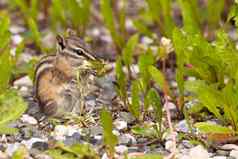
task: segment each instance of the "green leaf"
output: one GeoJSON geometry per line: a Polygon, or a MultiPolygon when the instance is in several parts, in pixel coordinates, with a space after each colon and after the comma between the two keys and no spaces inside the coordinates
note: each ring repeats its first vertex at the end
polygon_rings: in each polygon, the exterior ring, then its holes
{"type": "Polygon", "coordinates": [[[112,133],[113,127],[113,122],[110,112],[106,111],[108,110],[103,109],[100,114],[100,121],[102,125],[103,129],[103,132],[104,142],[108,149],[110,154],[113,155],[115,151],[114,148],[118,142],[117,136],[116,136],[112,133]]]}
{"type": "Polygon", "coordinates": [[[0,70],[1,74],[0,79],[0,94],[4,92],[5,92],[9,85],[9,81],[11,76],[13,65],[13,60],[10,54],[10,50],[8,49],[7,49],[1,54],[0,55],[0,70]]]}
{"type": "Polygon", "coordinates": [[[153,35],[153,32],[146,27],[144,23],[143,25],[143,22],[140,20],[134,20],[133,23],[134,27],[141,33],[147,35],[145,36],[153,37],[154,33],[153,35]]]}
{"type": "Polygon", "coordinates": [[[161,126],[162,122],[162,116],[163,118],[162,109],[161,99],[159,95],[156,91],[155,89],[151,88],[148,93],[148,96],[150,100],[150,103],[153,107],[155,111],[157,123],[158,122],[161,126]]]}
{"type": "Polygon", "coordinates": [[[0,128],[2,128],[0,131],[2,133],[8,133],[15,132],[15,129],[10,129],[12,128],[6,129],[4,128],[8,127],[6,125],[16,120],[24,113],[27,108],[27,105],[21,97],[19,97],[15,91],[10,90],[8,91],[7,91],[3,94],[0,95],[0,105],[1,109],[0,113],[2,114],[0,117],[0,128]]]}
{"type": "Polygon", "coordinates": [[[163,107],[161,103],[161,99],[159,95],[156,91],[155,89],[151,88],[148,93],[148,97],[150,101],[150,103],[153,107],[155,111],[155,118],[159,126],[158,131],[158,135],[161,139],[162,135],[162,121],[163,113],[162,109],[163,107]]]}
{"type": "Polygon", "coordinates": [[[6,49],[10,42],[10,36],[11,36],[9,31],[8,28],[9,30],[10,20],[9,18],[6,14],[4,17],[3,15],[0,19],[0,38],[1,36],[0,41],[0,49],[1,51],[5,49],[6,49]]]}
{"type": "Polygon", "coordinates": [[[129,107],[130,112],[131,112],[138,120],[140,116],[140,104],[139,89],[140,85],[138,81],[133,81],[132,83],[131,94],[132,102],[130,106],[129,107]]]}
{"type": "Polygon", "coordinates": [[[172,33],[172,31],[175,25],[171,14],[171,0],[146,0],[147,3],[149,8],[149,12],[151,13],[153,20],[157,23],[162,34],[168,37],[171,37],[172,33]]]}
{"type": "Polygon", "coordinates": [[[178,29],[176,27],[173,32],[173,45],[175,49],[176,57],[177,68],[176,71],[176,82],[177,82],[180,94],[180,96],[183,96],[184,92],[184,68],[186,56],[185,54],[185,50],[186,42],[185,37],[181,31],[181,30],[178,29]]]}
{"type": "Polygon", "coordinates": [[[222,0],[208,0],[207,9],[208,13],[207,18],[208,16],[208,22],[210,26],[211,27],[213,28],[217,26],[218,25],[221,18],[222,13],[224,10],[224,2],[226,1],[222,0]],[[213,13],[216,12],[216,14],[213,13]]]}
{"type": "Polygon", "coordinates": [[[164,88],[165,80],[164,76],[157,68],[153,66],[150,66],[149,65],[148,70],[152,78],[158,85],[162,90],[164,88]]]}
{"type": "Polygon", "coordinates": [[[218,107],[221,107],[223,104],[224,103],[223,98],[220,92],[213,88],[213,87],[206,85],[204,81],[187,81],[185,85],[185,88],[189,91],[195,94],[199,101],[201,103],[211,112],[219,119],[222,121],[224,121],[224,119],[222,115],[221,115],[219,110],[218,107]]]}
{"type": "Polygon", "coordinates": [[[120,97],[124,100],[124,105],[125,103],[125,101],[127,97],[126,87],[127,81],[125,73],[124,74],[122,67],[123,69],[122,62],[121,58],[118,58],[116,62],[115,72],[116,72],[117,87],[117,91],[120,97]]]}
{"type": "Polygon", "coordinates": [[[186,32],[191,33],[200,33],[200,30],[199,25],[200,21],[198,13],[198,6],[197,1],[191,0],[177,0],[179,5],[180,5],[182,13],[183,21],[183,25],[186,32]]]}
{"type": "Polygon", "coordinates": [[[52,0],[52,3],[50,7],[50,16],[51,14],[50,19],[51,25],[54,30],[56,30],[58,26],[56,25],[60,22],[63,26],[65,26],[67,22],[66,21],[67,18],[66,17],[64,13],[65,13],[64,8],[65,5],[63,3],[65,2],[61,0],[52,0]]]}
{"type": "Polygon", "coordinates": [[[116,27],[114,20],[115,18],[113,16],[113,12],[111,4],[112,1],[110,0],[100,0],[100,6],[102,15],[106,26],[109,30],[111,34],[113,40],[117,46],[118,48],[122,48],[123,46],[123,40],[119,33],[117,32],[116,27]]]}
{"type": "Polygon", "coordinates": [[[196,123],[195,126],[197,128],[203,133],[222,133],[222,134],[226,133],[230,134],[235,132],[231,129],[230,128],[221,126],[213,123],[203,122],[198,122],[200,123],[196,123]]]}
{"type": "Polygon", "coordinates": [[[122,57],[123,55],[123,60],[125,64],[126,65],[128,66],[132,64],[133,54],[135,48],[138,42],[138,38],[139,38],[138,34],[134,34],[136,35],[131,36],[126,45],[124,49],[123,50],[122,57]]]}
{"type": "Polygon", "coordinates": [[[155,63],[155,59],[153,55],[151,50],[149,49],[146,53],[139,56],[138,64],[139,66],[141,81],[142,89],[145,93],[148,90],[150,82],[149,84],[149,82],[151,77],[150,78],[150,73],[148,72],[148,68],[149,66],[154,64],[155,63]]]}
{"type": "Polygon", "coordinates": [[[149,138],[157,137],[157,133],[155,129],[154,129],[152,125],[141,125],[143,126],[139,125],[141,126],[134,126],[131,131],[132,131],[133,134],[140,135],[144,137],[151,137],[149,138]]]}
{"type": "Polygon", "coordinates": [[[28,18],[28,26],[32,34],[32,37],[37,46],[37,47],[41,48],[42,44],[41,41],[41,37],[37,24],[34,20],[35,19],[30,18],[29,20],[28,18]]]}

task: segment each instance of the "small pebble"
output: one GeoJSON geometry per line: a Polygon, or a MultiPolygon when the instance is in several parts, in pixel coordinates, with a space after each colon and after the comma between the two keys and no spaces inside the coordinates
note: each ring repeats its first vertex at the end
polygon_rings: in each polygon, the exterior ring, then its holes
{"type": "Polygon", "coordinates": [[[232,144],[226,144],[220,147],[222,150],[234,150],[238,151],[238,145],[232,144]]]}
{"type": "Polygon", "coordinates": [[[115,127],[119,130],[122,130],[127,128],[127,122],[120,120],[116,120],[114,123],[115,127]]]}
{"type": "Polygon", "coordinates": [[[136,140],[132,135],[128,134],[123,134],[119,136],[119,144],[135,144],[138,142],[136,140]]]}
{"type": "Polygon", "coordinates": [[[36,125],[38,123],[36,119],[33,117],[27,114],[23,114],[21,118],[19,119],[24,123],[31,124],[32,125],[36,125]]]}
{"type": "Polygon", "coordinates": [[[173,141],[169,140],[167,141],[166,141],[165,145],[165,149],[171,152],[173,151],[173,141]]]}
{"type": "Polygon", "coordinates": [[[225,156],[215,156],[211,158],[208,159],[227,159],[227,157],[225,156]]]}
{"type": "Polygon", "coordinates": [[[205,148],[200,145],[199,145],[195,147],[190,149],[189,154],[189,156],[193,159],[209,159],[209,154],[205,148]]]}
{"type": "Polygon", "coordinates": [[[18,86],[23,87],[21,86],[31,87],[33,85],[32,81],[29,76],[25,76],[21,78],[16,80],[16,82],[15,80],[13,84],[14,86],[18,86]]]}
{"type": "Polygon", "coordinates": [[[238,151],[236,150],[232,150],[230,153],[230,157],[235,157],[233,158],[238,159],[238,151]]]}
{"type": "Polygon", "coordinates": [[[53,137],[57,140],[61,141],[65,140],[66,136],[71,136],[75,133],[77,132],[80,133],[81,131],[81,129],[76,126],[72,126],[70,125],[66,126],[62,125],[57,125],[55,128],[53,133],[52,134],[53,137]]]}
{"type": "Polygon", "coordinates": [[[42,142],[45,143],[46,141],[42,139],[38,138],[32,138],[28,140],[24,140],[20,143],[23,144],[27,147],[25,148],[31,149],[33,144],[38,142],[42,142]]]}
{"type": "Polygon", "coordinates": [[[45,154],[39,154],[35,156],[35,159],[53,159],[53,158],[45,154]]]}

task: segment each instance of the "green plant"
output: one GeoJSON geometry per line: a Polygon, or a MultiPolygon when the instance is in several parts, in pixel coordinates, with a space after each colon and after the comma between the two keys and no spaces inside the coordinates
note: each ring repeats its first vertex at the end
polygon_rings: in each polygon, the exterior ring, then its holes
{"type": "Polygon", "coordinates": [[[51,5],[50,8],[50,13],[51,25],[54,30],[57,31],[61,28],[70,27],[74,29],[82,36],[84,36],[87,25],[90,19],[91,0],[83,0],[79,2],[80,1],[74,0],[63,1],[57,0],[53,0],[51,5]]]}
{"type": "Polygon", "coordinates": [[[103,109],[100,114],[100,121],[102,125],[103,129],[103,131],[104,143],[107,149],[108,156],[111,158],[114,158],[115,149],[114,148],[118,142],[117,136],[115,136],[112,132],[113,128],[112,119],[110,112],[106,111],[108,110],[103,109]]]}
{"type": "MultiPolygon", "coordinates": [[[[104,21],[105,25],[110,32],[112,38],[116,46],[118,53],[121,53],[121,51],[124,46],[124,36],[123,38],[117,28],[116,22],[113,14],[112,5],[112,1],[110,0],[100,0],[100,7],[101,11],[104,21]]],[[[125,14],[123,9],[121,9],[120,16],[121,14],[120,23],[119,21],[120,26],[120,30],[125,30],[124,28],[125,14]]],[[[115,2],[116,4],[116,1],[115,2]]]]}
{"type": "Polygon", "coordinates": [[[163,36],[171,37],[172,33],[171,35],[173,29],[175,26],[174,22],[172,18],[171,11],[171,5],[172,1],[170,0],[165,0],[167,1],[161,0],[146,0],[146,1],[148,5],[150,14],[151,14],[152,18],[158,26],[159,29],[163,36]]]}
{"type": "Polygon", "coordinates": [[[99,159],[99,157],[95,151],[87,144],[75,144],[71,146],[65,146],[64,144],[60,143],[56,143],[54,147],[46,151],[47,155],[48,154],[55,159],[82,159],[86,158],[95,159],[99,159]]]}
{"type": "Polygon", "coordinates": [[[28,4],[27,0],[10,0],[10,6],[12,6],[14,8],[19,8],[24,17],[25,20],[27,21],[28,18],[33,18],[31,19],[37,20],[37,15],[38,17],[39,10],[38,6],[39,6],[38,0],[31,0],[28,4]]]}
{"type": "Polygon", "coordinates": [[[1,40],[3,40],[0,47],[1,51],[0,58],[0,70],[1,74],[0,81],[0,99],[1,115],[2,113],[0,120],[0,133],[11,134],[17,132],[17,129],[8,127],[8,124],[14,121],[20,117],[25,111],[27,107],[26,103],[23,100],[17,93],[15,90],[9,89],[9,83],[16,64],[16,60],[10,53],[9,42],[10,44],[10,34],[8,30],[10,23],[8,16],[5,16],[5,17],[1,19],[0,26],[0,32],[1,40]]]}
{"type": "Polygon", "coordinates": [[[205,107],[217,117],[221,121],[225,124],[231,124],[234,130],[237,130],[238,122],[236,114],[238,113],[237,97],[236,93],[237,83],[237,68],[236,70],[238,56],[234,45],[225,32],[221,30],[216,33],[217,37],[216,41],[212,44],[208,42],[199,34],[187,34],[186,32],[175,30],[174,33],[174,43],[180,65],[177,69],[178,73],[183,72],[183,76],[178,78],[181,92],[184,90],[184,85],[182,81],[181,81],[184,76],[194,76],[197,80],[193,81],[189,81],[185,82],[185,87],[187,91],[192,92],[195,98],[199,100],[199,104],[203,105],[205,107]],[[183,54],[183,60],[179,58],[183,54]],[[182,67],[185,65],[191,65],[188,67],[182,67]]]}

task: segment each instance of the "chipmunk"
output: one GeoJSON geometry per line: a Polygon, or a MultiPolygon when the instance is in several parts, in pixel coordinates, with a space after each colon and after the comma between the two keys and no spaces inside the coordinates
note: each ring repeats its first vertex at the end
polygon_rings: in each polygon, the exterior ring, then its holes
{"type": "Polygon", "coordinates": [[[48,55],[41,58],[35,69],[34,84],[34,91],[35,96],[44,112],[48,115],[53,116],[61,116],[66,112],[70,112],[81,104],[83,99],[83,94],[81,90],[78,86],[77,77],[80,77],[81,87],[86,87],[89,83],[93,81],[90,77],[95,74],[95,70],[91,66],[91,62],[99,60],[91,52],[88,46],[78,37],[72,32],[68,32],[69,36],[65,38],[59,35],[56,37],[57,41],[57,53],[52,55],[48,55]]]}

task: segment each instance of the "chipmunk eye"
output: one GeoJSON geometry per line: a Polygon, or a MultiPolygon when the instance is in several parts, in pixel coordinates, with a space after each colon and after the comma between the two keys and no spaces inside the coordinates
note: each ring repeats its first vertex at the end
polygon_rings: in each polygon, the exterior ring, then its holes
{"type": "Polygon", "coordinates": [[[78,48],[79,49],[75,49],[75,52],[79,55],[83,55],[84,53],[84,51],[82,49],[78,48]]]}

